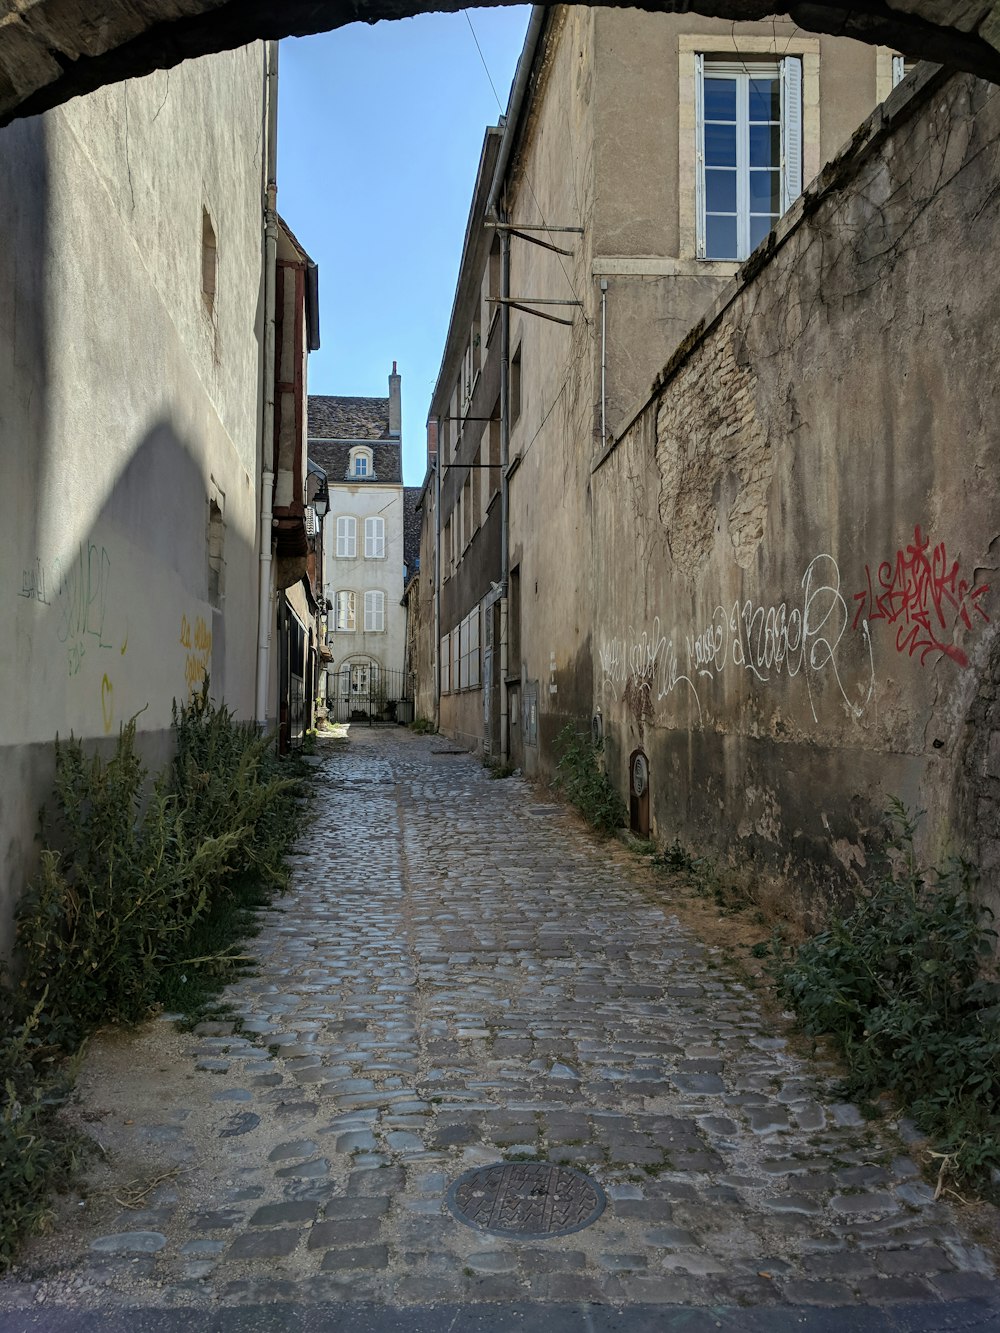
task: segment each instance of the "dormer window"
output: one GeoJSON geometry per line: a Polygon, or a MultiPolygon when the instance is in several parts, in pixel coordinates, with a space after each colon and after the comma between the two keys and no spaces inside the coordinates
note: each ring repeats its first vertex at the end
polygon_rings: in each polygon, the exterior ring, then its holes
{"type": "Polygon", "coordinates": [[[373,476],[373,462],[371,448],[355,447],[351,449],[348,473],[348,479],[368,478],[373,476]]]}

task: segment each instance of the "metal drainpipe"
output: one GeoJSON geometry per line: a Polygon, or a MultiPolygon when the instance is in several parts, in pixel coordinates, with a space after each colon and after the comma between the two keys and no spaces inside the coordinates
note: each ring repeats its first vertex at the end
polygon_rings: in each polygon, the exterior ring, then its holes
{"type": "Polygon", "coordinates": [[[266,726],[269,671],[269,654],[273,613],[272,568],[272,505],[274,474],[275,364],[275,313],[277,222],[276,204],[278,43],[270,41],[267,45],[267,175],[265,191],[263,404],[262,409],[262,451],[258,636],[255,715],[259,725],[266,726]]]}
{"type": "Polygon", "coordinates": [[[606,278],[602,278],[600,283],[601,297],[601,448],[602,454],[606,446],[606,317],[608,282],[606,278]]]}
{"type": "Polygon", "coordinates": [[[441,475],[442,471],[441,458],[443,439],[441,431],[441,418],[437,415],[434,498],[435,514],[434,604],[434,659],[436,663],[435,678],[435,727],[440,728],[441,685],[442,667],[441,656],[441,619],[440,600],[441,578],[441,475]]]}
{"type": "MultiPolygon", "coordinates": [[[[507,473],[509,458],[510,413],[509,349],[510,331],[509,306],[504,298],[500,306],[501,329],[500,366],[501,536],[500,662],[500,763],[506,765],[509,755],[509,713],[507,679],[509,667],[508,615],[509,541],[509,487],[507,473]]],[[[510,234],[504,229],[500,231],[501,245],[501,296],[508,299],[510,292],[510,234]]],[[[505,212],[501,214],[502,220],[507,221],[505,212]]]]}

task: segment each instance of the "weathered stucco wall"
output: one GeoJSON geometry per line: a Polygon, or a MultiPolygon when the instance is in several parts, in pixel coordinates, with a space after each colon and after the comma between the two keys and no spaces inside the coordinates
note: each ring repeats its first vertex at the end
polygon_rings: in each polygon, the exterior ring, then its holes
{"type": "Polygon", "coordinates": [[[586,308],[555,307],[552,313],[574,319],[570,328],[514,310],[511,317],[510,350],[513,358],[520,352],[520,411],[510,433],[510,459],[518,462],[510,480],[510,566],[518,575],[518,597],[512,598],[509,676],[522,682],[510,690],[512,761],[532,773],[553,762],[551,741],[567,721],[588,713],[592,691],[589,634],[591,591],[589,558],[576,555],[589,549],[590,521],[589,473],[595,402],[594,321],[590,271],[593,231],[587,225],[595,207],[593,104],[595,10],[566,6],[553,19],[554,28],[511,191],[510,216],[521,223],[583,226],[586,234],[555,237],[573,256],[564,258],[514,238],[511,244],[511,295],[583,301],[586,308]],[[539,682],[538,744],[530,745],[520,718],[528,682],[539,682]]]}
{"type": "Polygon", "coordinates": [[[604,713],[610,771],[626,793],[628,755],[639,746],[650,756],[653,834],[726,854],[752,875],[775,876],[805,904],[864,873],[882,813],[891,795],[926,811],[922,841],[935,854],[949,847],[981,858],[995,904],[1000,779],[999,639],[995,628],[1000,539],[997,432],[1000,274],[992,260],[1000,235],[1000,112],[988,86],[926,70],[877,112],[780,225],[769,262],[752,261],[666,369],[662,386],[594,475],[595,548],[601,552],[596,588],[595,703],[604,713]]]}
{"type": "Polygon", "coordinates": [[[0,950],[9,938],[10,910],[34,861],[38,806],[49,790],[54,735],[111,739],[134,713],[150,762],[162,760],[173,702],[210,671],[214,693],[252,716],[256,628],[256,502],[258,438],[263,80],[262,48],[258,46],[115,87],[0,132],[0,184],[5,202],[0,264],[0,515],[7,621],[0,649],[0,950]],[[207,208],[218,242],[214,300],[203,296],[203,225],[207,208]],[[221,509],[224,533],[222,577],[213,580],[209,559],[210,503],[221,509]]]}

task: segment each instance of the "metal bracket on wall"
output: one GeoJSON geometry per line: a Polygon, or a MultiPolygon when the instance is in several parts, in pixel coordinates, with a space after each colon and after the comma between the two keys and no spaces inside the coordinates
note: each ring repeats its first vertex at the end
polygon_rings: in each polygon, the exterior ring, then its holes
{"type": "Polygon", "coordinates": [[[534,298],[490,297],[489,302],[510,307],[566,326],[572,326],[572,321],[532,308],[537,305],[582,307],[581,300],[534,298]]]}

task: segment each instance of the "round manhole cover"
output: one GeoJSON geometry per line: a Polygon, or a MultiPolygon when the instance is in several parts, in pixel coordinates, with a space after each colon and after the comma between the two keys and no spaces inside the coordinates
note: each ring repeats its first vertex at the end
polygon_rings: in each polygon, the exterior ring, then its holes
{"type": "Polygon", "coordinates": [[[597,1183],[577,1170],[548,1163],[502,1163],[472,1170],[459,1177],[448,1190],[447,1205],[456,1218],[477,1230],[491,1234],[533,1238],[563,1235],[581,1230],[597,1220],[605,1206],[605,1194],[597,1183]]]}

